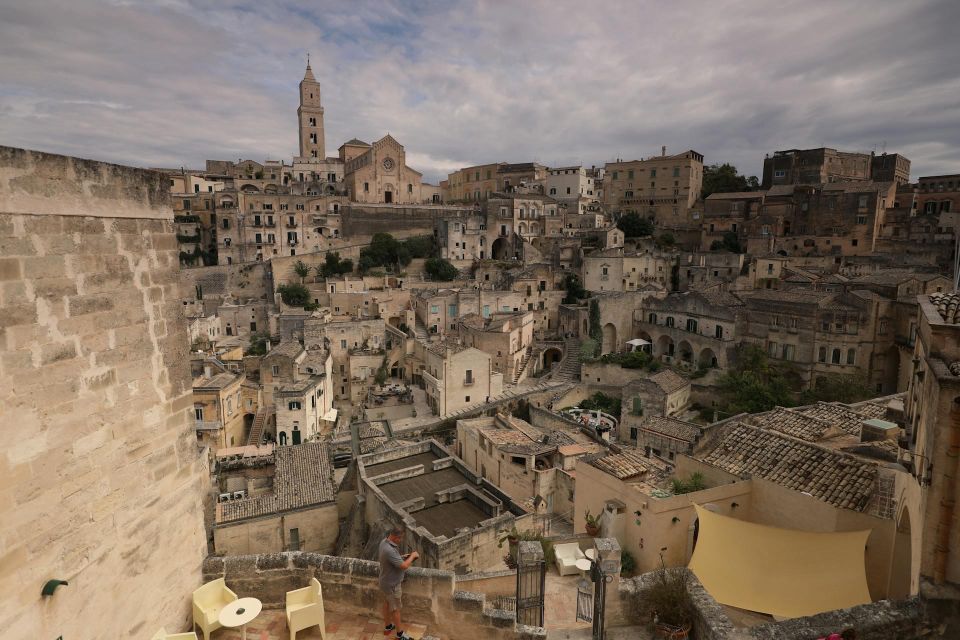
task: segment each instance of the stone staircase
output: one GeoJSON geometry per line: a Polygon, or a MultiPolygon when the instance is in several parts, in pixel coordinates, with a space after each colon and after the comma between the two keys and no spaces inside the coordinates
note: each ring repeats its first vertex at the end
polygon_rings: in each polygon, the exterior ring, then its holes
{"type": "Polygon", "coordinates": [[[419,318],[416,318],[415,322],[414,331],[415,336],[418,340],[425,341],[429,341],[429,336],[428,332],[426,328],[421,322],[419,318]]]}
{"type": "Polygon", "coordinates": [[[532,360],[533,351],[533,347],[528,347],[519,365],[514,369],[513,382],[514,385],[518,384],[523,377],[526,371],[528,363],[532,360]]]}
{"type": "Polygon", "coordinates": [[[564,356],[558,371],[553,374],[553,379],[559,381],[570,381],[580,379],[581,367],[580,341],[575,338],[570,338],[565,341],[564,356]]]}
{"type": "Polygon", "coordinates": [[[248,446],[261,444],[264,430],[268,417],[272,412],[270,407],[261,407],[256,413],[246,444],[248,446]]]}

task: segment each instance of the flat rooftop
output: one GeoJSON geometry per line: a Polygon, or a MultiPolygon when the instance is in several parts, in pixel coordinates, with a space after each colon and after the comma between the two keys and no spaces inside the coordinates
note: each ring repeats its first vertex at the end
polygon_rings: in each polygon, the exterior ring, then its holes
{"type": "MultiPolygon", "coordinates": [[[[451,538],[457,535],[458,530],[475,527],[481,522],[493,517],[476,504],[479,496],[467,495],[449,502],[444,494],[442,503],[436,495],[466,484],[474,493],[484,494],[471,478],[465,475],[455,465],[433,470],[434,462],[447,457],[432,449],[392,460],[364,466],[364,474],[369,479],[422,465],[423,473],[386,482],[376,486],[386,498],[397,505],[419,500],[423,500],[423,507],[405,511],[416,521],[418,526],[424,527],[431,535],[451,538]]],[[[490,500],[490,496],[485,496],[480,500],[490,500]]]]}

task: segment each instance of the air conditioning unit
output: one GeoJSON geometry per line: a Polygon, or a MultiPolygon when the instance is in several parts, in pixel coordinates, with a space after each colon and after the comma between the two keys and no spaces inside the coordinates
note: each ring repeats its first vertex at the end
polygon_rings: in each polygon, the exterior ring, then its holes
{"type": "Polygon", "coordinates": [[[222,502],[226,502],[230,500],[231,498],[231,493],[227,492],[229,493],[221,493],[220,492],[218,501],[222,503],[222,502]]]}
{"type": "Polygon", "coordinates": [[[243,490],[239,490],[241,491],[237,491],[233,492],[233,499],[236,500],[245,498],[246,494],[247,493],[243,490]]]}

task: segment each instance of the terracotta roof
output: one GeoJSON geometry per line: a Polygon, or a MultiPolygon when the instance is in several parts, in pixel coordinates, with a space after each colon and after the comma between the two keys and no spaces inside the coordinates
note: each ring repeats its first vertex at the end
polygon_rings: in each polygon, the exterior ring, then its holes
{"type": "Polygon", "coordinates": [[[805,492],[816,498],[840,508],[862,511],[867,507],[873,492],[878,473],[877,465],[860,461],[850,455],[833,451],[768,430],[736,423],[702,460],[736,475],[760,477],[796,491],[805,492]]]}
{"type": "Polygon", "coordinates": [[[292,340],[280,342],[278,346],[272,347],[265,357],[268,358],[275,355],[279,355],[294,358],[298,357],[304,350],[303,346],[298,341],[292,340]]]}
{"type": "Polygon", "coordinates": [[[778,407],[771,411],[751,416],[750,421],[756,426],[766,429],[777,431],[810,442],[815,442],[826,437],[833,427],[830,423],[798,411],[781,407],[778,407]]]}
{"type": "Polygon", "coordinates": [[[688,380],[670,369],[665,369],[649,377],[650,381],[654,382],[660,389],[666,393],[671,393],[680,389],[690,384],[688,380]]]}
{"type": "Polygon", "coordinates": [[[947,323],[952,324],[960,324],[960,293],[955,292],[949,293],[934,293],[929,296],[929,300],[943,320],[947,323]]]}
{"type": "Polygon", "coordinates": [[[451,340],[442,340],[437,342],[427,343],[427,349],[432,353],[439,356],[444,357],[447,355],[448,349],[452,354],[456,354],[469,348],[469,347],[451,340]]]}
{"type": "Polygon", "coordinates": [[[336,495],[331,471],[329,450],[326,442],[311,442],[293,446],[276,447],[273,452],[274,463],[273,490],[268,494],[216,504],[216,520],[218,524],[225,523],[332,502],[336,495]]]}
{"type": "Polygon", "coordinates": [[[195,389],[222,389],[227,387],[236,382],[239,377],[235,374],[228,372],[221,372],[209,378],[201,376],[193,380],[192,387],[195,389]]]}
{"type": "Polygon", "coordinates": [[[589,464],[614,477],[621,480],[632,478],[646,474],[650,470],[650,466],[644,461],[642,457],[632,452],[625,451],[618,454],[610,454],[590,460],[589,464]]]}
{"type": "Polygon", "coordinates": [[[861,413],[843,405],[821,402],[813,405],[795,408],[800,412],[811,417],[828,422],[850,435],[859,436],[863,421],[876,416],[861,413]]]}
{"type": "Polygon", "coordinates": [[[664,416],[653,416],[644,419],[639,426],[641,430],[648,431],[692,443],[696,441],[701,434],[701,429],[698,425],[680,420],[664,416]]]}
{"type": "Polygon", "coordinates": [[[356,138],[354,138],[343,144],[346,145],[350,145],[363,146],[370,147],[370,144],[360,140],[356,138]]]}

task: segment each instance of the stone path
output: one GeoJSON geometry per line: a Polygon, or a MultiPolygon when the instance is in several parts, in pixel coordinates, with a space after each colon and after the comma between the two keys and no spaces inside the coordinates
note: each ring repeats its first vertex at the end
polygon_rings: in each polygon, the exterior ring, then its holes
{"type": "MultiPolygon", "coordinates": [[[[326,614],[327,621],[326,630],[326,640],[384,640],[382,621],[377,617],[366,615],[354,615],[342,616],[328,610],[326,614]]],[[[289,635],[284,610],[265,610],[251,623],[247,626],[247,640],[289,640],[289,635]]],[[[240,629],[222,629],[211,634],[211,640],[241,640],[240,629]]],[[[416,640],[420,640],[425,635],[426,629],[425,625],[411,624],[405,626],[405,631],[416,640]]],[[[314,628],[297,633],[297,640],[319,640],[321,635],[318,629],[314,628]]]]}

